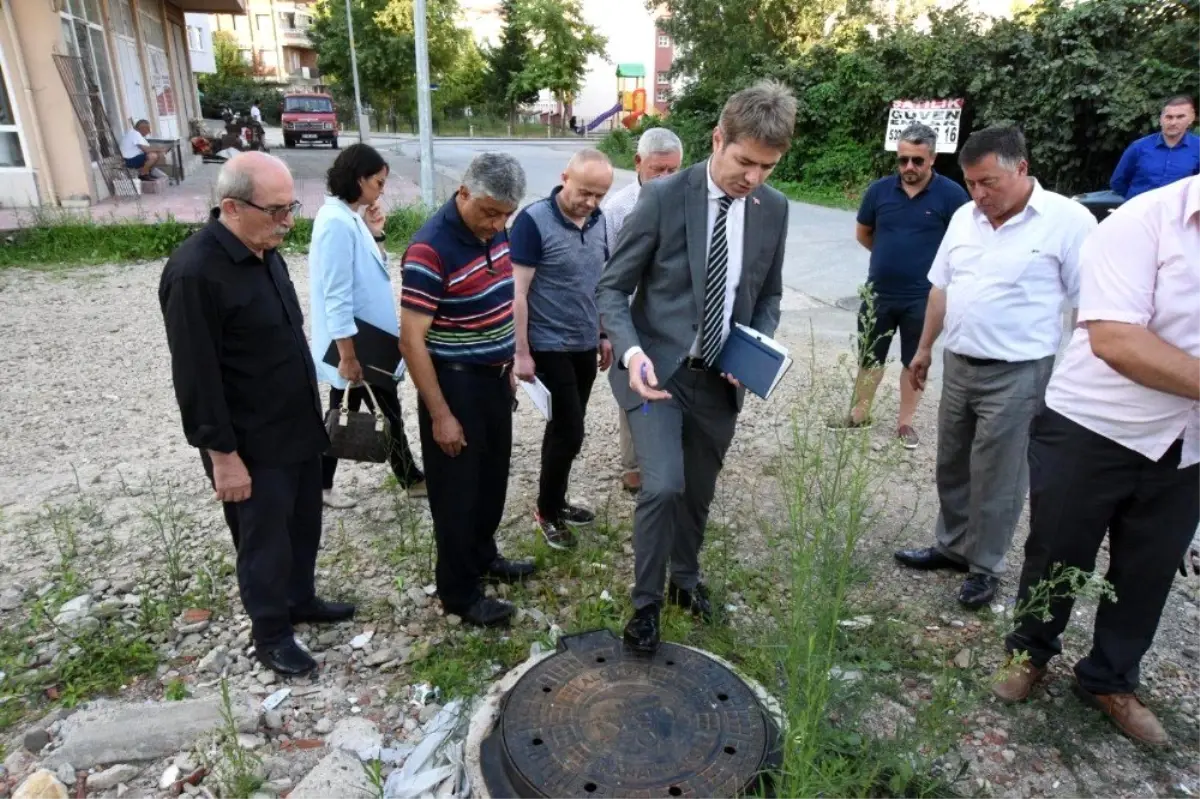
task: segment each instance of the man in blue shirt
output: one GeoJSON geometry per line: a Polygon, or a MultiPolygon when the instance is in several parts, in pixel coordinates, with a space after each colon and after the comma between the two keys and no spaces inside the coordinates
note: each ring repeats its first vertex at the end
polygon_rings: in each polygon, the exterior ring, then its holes
{"type": "Polygon", "coordinates": [[[1165,102],[1160,117],[1161,132],[1138,139],[1128,147],[1122,156],[1111,179],[1111,190],[1128,200],[1138,195],[1200,173],[1200,137],[1189,131],[1196,118],[1196,106],[1190,97],[1181,95],[1170,98],[1165,102]]]}
{"type": "Polygon", "coordinates": [[[926,277],[954,211],[970,200],[963,187],[933,171],[936,143],[935,130],[916,122],[903,131],[897,149],[898,173],[873,182],[864,194],[857,217],[856,238],[871,254],[866,296],[859,311],[860,370],[856,382],[852,409],[846,417],[830,421],[834,427],[861,427],[870,423],[870,411],[894,334],[899,330],[901,343],[900,408],[896,435],[907,449],[916,449],[920,439],[912,424],[920,396],[909,381],[908,366],[919,345],[930,284],[926,277]]]}

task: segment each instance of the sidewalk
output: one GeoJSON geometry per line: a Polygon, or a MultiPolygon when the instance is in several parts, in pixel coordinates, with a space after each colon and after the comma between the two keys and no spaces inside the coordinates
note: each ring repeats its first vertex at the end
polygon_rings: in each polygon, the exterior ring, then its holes
{"type": "MultiPolygon", "coordinates": [[[[68,209],[55,207],[0,209],[0,232],[37,226],[86,222],[105,224],[128,222],[154,223],[171,219],[184,222],[204,221],[216,203],[215,186],[220,164],[203,164],[181,184],[165,186],[162,193],[131,198],[112,198],[86,208],[68,209]]],[[[299,216],[312,218],[324,203],[326,182],[323,177],[296,177],[295,182],[295,196],[303,205],[299,216]]],[[[384,195],[385,204],[391,209],[420,201],[419,185],[403,176],[398,176],[387,183],[384,195]]],[[[286,157],[287,151],[273,150],[271,154],[286,157]]]]}

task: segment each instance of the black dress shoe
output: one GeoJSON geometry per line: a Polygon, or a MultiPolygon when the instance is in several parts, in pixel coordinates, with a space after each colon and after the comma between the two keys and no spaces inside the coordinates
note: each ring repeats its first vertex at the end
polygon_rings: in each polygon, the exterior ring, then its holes
{"type": "Polygon", "coordinates": [[[354,604],[331,601],[315,598],[305,605],[294,608],[290,611],[290,619],[293,624],[306,623],[320,624],[325,623],[334,623],[351,619],[355,615],[356,608],[354,604]]]}
{"type": "Polygon", "coordinates": [[[667,600],[680,608],[690,610],[696,616],[706,623],[712,623],[715,616],[709,593],[706,586],[702,583],[698,583],[694,590],[690,591],[680,588],[672,582],[668,583],[667,600]]]}
{"type": "Polygon", "coordinates": [[[987,605],[996,595],[1000,582],[999,578],[980,573],[973,573],[968,575],[963,584],[958,597],[959,603],[968,609],[975,610],[987,605]]]}
{"type": "Polygon", "coordinates": [[[514,561],[498,556],[492,562],[486,569],[481,579],[488,583],[510,583],[517,582],[532,575],[536,569],[534,563],[529,561],[514,561]]]}
{"type": "Polygon", "coordinates": [[[267,645],[255,644],[255,654],[257,658],[263,665],[282,676],[299,676],[309,674],[317,669],[317,662],[296,643],[293,638],[279,643],[267,645]]]}
{"type": "Polygon", "coordinates": [[[515,611],[514,605],[504,601],[490,598],[482,598],[465,610],[458,614],[466,624],[482,627],[490,627],[507,625],[515,611]]]}
{"type": "Polygon", "coordinates": [[[659,609],[657,605],[649,605],[635,611],[633,618],[626,625],[623,636],[625,644],[637,654],[652,655],[657,651],[660,641],[659,609]]]}
{"type": "Polygon", "coordinates": [[[969,571],[969,566],[953,559],[944,554],[935,547],[917,549],[899,550],[894,553],[894,558],[900,563],[911,568],[922,570],[931,570],[950,569],[965,573],[969,571]]]}

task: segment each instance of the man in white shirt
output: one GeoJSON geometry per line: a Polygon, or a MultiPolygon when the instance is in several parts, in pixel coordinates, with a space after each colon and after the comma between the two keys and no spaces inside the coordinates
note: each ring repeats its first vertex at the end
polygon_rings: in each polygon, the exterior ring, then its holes
{"type": "MultiPolygon", "coordinates": [[[[607,227],[609,253],[615,251],[617,236],[628,215],[633,209],[641,192],[641,186],[649,181],[674,174],[680,169],[682,161],[682,142],[674,132],[665,128],[651,128],[640,136],[634,160],[637,179],[626,187],[606,197],[601,206],[607,227]]],[[[628,423],[624,412],[618,411],[622,484],[625,490],[635,493],[640,489],[640,475],[628,423]]]]}
{"type": "Polygon", "coordinates": [[[1167,743],[1167,734],[1149,709],[1136,699],[1140,660],[1151,644],[1178,565],[1186,553],[1200,519],[1200,179],[1192,177],[1138,196],[1114,212],[1086,242],[1081,257],[1080,322],[1047,389],[1046,406],[1035,421],[1029,450],[1031,527],[1018,594],[1016,629],[1005,639],[1007,652],[1029,655],[1021,664],[1007,663],[992,691],[1005,702],[1022,701],[1045,675],[1048,660],[1062,651],[1060,637],[1071,618],[1073,598],[1060,586],[1049,603],[1029,601],[1034,585],[1060,577],[1063,567],[1092,571],[1106,531],[1110,540],[1107,577],[1116,599],[1100,599],[1091,652],[1074,666],[1079,696],[1104,711],[1128,736],[1153,744],[1167,743]]]}
{"type": "Polygon", "coordinates": [[[1024,137],[1015,127],[993,127],[972,133],[959,154],[965,181],[973,201],[954,213],[929,272],[931,288],[921,340],[909,367],[915,389],[924,389],[935,341],[944,330],[943,390],[940,403],[936,477],[940,504],[935,546],[895,552],[900,563],[917,569],[953,569],[968,573],[958,597],[960,605],[977,610],[995,597],[1028,485],[1026,454],[1031,420],[1040,408],[1062,336],[1062,306],[1077,307],[1079,284],[1078,257],[1082,243],[1097,221],[1082,205],[1044,189],[1029,175],[1024,137]]]}
{"type": "Polygon", "coordinates": [[[164,161],[166,148],[151,145],[146,137],[151,131],[150,123],[144,119],[138,121],[133,128],[126,132],[120,143],[120,151],[126,167],[138,170],[140,178],[144,180],[153,180],[152,169],[164,161]]]}
{"type": "Polygon", "coordinates": [[[261,125],[262,123],[262,114],[259,106],[259,102],[256,98],[252,103],[250,110],[250,115],[253,121],[261,125]]]}

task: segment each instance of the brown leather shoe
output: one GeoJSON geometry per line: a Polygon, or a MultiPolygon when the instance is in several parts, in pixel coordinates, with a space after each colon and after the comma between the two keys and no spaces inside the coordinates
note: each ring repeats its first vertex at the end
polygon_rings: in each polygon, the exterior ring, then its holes
{"type": "Polygon", "coordinates": [[[1133,693],[1115,694],[1092,694],[1077,683],[1074,687],[1076,694],[1087,703],[1100,710],[1108,716],[1124,734],[1139,741],[1153,745],[1163,745],[1169,742],[1169,736],[1154,714],[1133,693]]]}
{"type": "Polygon", "coordinates": [[[641,484],[640,481],[640,473],[637,471],[629,471],[622,474],[622,486],[624,490],[630,493],[639,493],[641,484]]]}
{"type": "Polygon", "coordinates": [[[1033,687],[1044,678],[1047,672],[1046,667],[1038,667],[1027,661],[1016,665],[1010,657],[994,676],[991,688],[993,694],[1002,701],[1006,703],[1016,703],[1026,700],[1030,694],[1033,687]]]}

